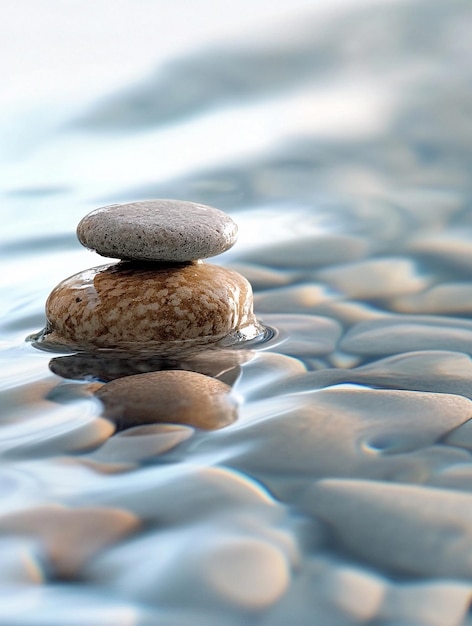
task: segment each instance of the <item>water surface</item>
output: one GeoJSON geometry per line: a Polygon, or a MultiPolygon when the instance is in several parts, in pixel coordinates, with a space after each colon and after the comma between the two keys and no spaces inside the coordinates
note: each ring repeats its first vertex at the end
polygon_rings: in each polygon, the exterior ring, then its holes
{"type": "MultiPolygon", "coordinates": [[[[206,1],[200,7],[217,11],[207,24],[197,10],[178,31],[179,16],[158,2],[146,2],[141,16],[126,2],[119,3],[113,18],[97,3],[97,24],[53,11],[49,27],[58,64],[47,71],[48,48],[17,62],[17,81],[3,104],[6,143],[2,144],[2,225],[0,435],[0,625],[183,625],[342,626],[346,624],[452,626],[471,624],[472,534],[472,321],[470,174],[472,159],[470,32],[472,17],[468,1],[321,3],[261,3],[250,17],[242,4],[230,3],[227,17],[206,1]],[[228,212],[241,226],[238,245],[214,261],[243,273],[254,286],[256,315],[274,333],[264,342],[192,358],[165,362],[153,356],[122,360],[109,355],[53,354],[35,349],[24,338],[44,326],[44,302],[52,288],[67,276],[102,263],[98,256],[80,247],[73,232],[83,214],[106,203],[167,196],[211,204],[228,212]],[[216,432],[203,432],[184,425],[145,425],[116,432],[92,394],[94,386],[125,375],[172,367],[199,371],[232,385],[240,403],[238,421],[216,432]],[[149,37],[160,18],[161,44],[149,37]]],[[[23,1],[13,20],[35,9],[23,1]]],[[[36,42],[34,20],[25,29],[36,42]]]]}

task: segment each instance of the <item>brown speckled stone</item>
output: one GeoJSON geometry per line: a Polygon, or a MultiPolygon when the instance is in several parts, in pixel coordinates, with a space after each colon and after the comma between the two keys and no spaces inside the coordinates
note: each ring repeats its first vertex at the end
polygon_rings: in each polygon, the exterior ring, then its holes
{"type": "Polygon", "coordinates": [[[114,421],[119,429],[140,425],[159,422],[185,424],[201,429],[212,430],[224,427],[234,422],[237,416],[237,404],[230,394],[231,388],[220,381],[194,372],[179,370],[167,370],[124,377],[103,385],[95,394],[104,403],[104,416],[114,421]]]}
{"type": "Polygon", "coordinates": [[[127,260],[137,260],[161,262],[185,262],[215,256],[230,248],[235,243],[237,235],[237,226],[231,218],[220,210],[200,204],[176,200],[150,200],[118,205],[111,205],[93,211],[83,218],[77,227],[77,236],[83,245],[94,250],[102,256],[127,260]]]}
{"type": "Polygon", "coordinates": [[[86,270],[63,281],[51,292],[46,304],[47,326],[37,342],[47,349],[65,348],[90,352],[99,349],[111,349],[129,351],[142,351],[165,356],[180,354],[214,344],[224,339],[226,343],[257,337],[262,331],[253,314],[251,286],[245,278],[236,272],[220,267],[199,262],[175,266],[128,263],[116,263],[86,270]]]}

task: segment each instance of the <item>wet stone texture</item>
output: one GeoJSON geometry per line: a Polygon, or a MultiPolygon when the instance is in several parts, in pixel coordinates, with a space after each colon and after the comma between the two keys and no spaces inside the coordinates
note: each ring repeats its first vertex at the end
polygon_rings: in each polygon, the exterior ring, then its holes
{"type": "Polygon", "coordinates": [[[41,341],[50,348],[56,346],[72,350],[93,351],[101,348],[147,352],[170,356],[214,344],[223,339],[237,341],[241,336],[248,340],[257,337],[262,331],[253,314],[251,286],[244,277],[233,271],[210,264],[194,263],[179,265],[162,265],[121,263],[103,266],[84,271],[61,282],[51,293],[46,304],[47,327],[41,341]]]}

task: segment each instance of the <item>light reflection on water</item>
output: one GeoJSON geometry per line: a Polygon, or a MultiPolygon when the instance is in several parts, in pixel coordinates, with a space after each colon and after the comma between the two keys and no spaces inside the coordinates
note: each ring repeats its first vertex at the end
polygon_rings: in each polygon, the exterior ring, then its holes
{"type": "Polygon", "coordinates": [[[0,624],[124,624],[304,626],[359,623],[467,626],[470,594],[472,436],[471,335],[470,145],[471,9],[466,0],[429,2],[419,0],[354,6],[301,19],[294,4],[287,22],[269,22],[261,7],[252,17],[264,39],[235,32],[204,47],[168,48],[145,62],[139,53],[121,74],[114,60],[106,87],[98,89],[99,68],[90,80],[95,89],[72,104],[70,82],[62,99],[50,85],[51,102],[8,111],[11,149],[3,150],[0,347],[2,432],[0,474],[0,624]],[[104,260],[80,247],[74,236],[75,223],[89,210],[103,204],[151,197],[175,197],[211,204],[230,212],[240,226],[240,242],[216,261],[246,275],[253,283],[257,316],[275,333],[263,343],[164,363],[158,358],[115,359],[107,355],[53,355],[36,350],[23,339],[44,326],[44,300],[58,281],[104,260]],[[231,384],[240,402],[239,421],[217,432],[202,432],[187,426],[142,425],[116,434],[91,395],[97,383],[167,367],[195,370],[231,384]]]}

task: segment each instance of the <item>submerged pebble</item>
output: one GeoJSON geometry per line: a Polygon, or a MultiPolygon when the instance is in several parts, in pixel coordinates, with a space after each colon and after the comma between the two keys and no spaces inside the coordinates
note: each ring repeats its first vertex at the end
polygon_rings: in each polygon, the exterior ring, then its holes
{"type": "Polygon", "coordinates": [[[220,381],[194,372],[179,370],[167,370],[124,377],[108,383],[96,391],[96,396],[104,403],[104,415],[114,421],[121,429],[144,424],[151,424],[159,422],[185,424],[208,430],[221,428],[235,421],[237,414],[237,404],[230,394],[231,388],[220,381]]]}
{"type": "Polygon", "coordinates": [[[395,298],[390,303],[392,309],[403,313],[426,314],[443,314],[447,315],[454,314],[470,315],[472,311],[472,285],[468,282],[458,282],[454,283],[445,283],[437,285],[421,293],[395,298]]]}
{"type": "Polygon", "coordinates": [[[342,327],[337,321],[321,316],[297,314],[264,314],[263,321],[268,327],[274,329],[274,334],[262,347],[263,349],[298,357],[310,357],[330,354],[335,348],[342,331],[342,327]]]}
{"type": "Polygon", "coordinates": [[[51,293],[46,304],[47,326],[38,342],[52,348],[56,346],[74,350],[95,351],[99,348],[151,352],[155,355],[172,355],[211,345],[224,339],[229,343],[257,337],[262,331],[253,314],[252,289],[247,280],[236,272],[214,265],[199,263],[180,265],[165,265],[118,263],[85,270],[61,282],[51,293]]]}
{"type": "Polygon", "coordinates": [[[365,257],[368,251],[368,244],[363,238],[349,235],[323,233],[322,237],[318,235],[308,236],[264,246],[259,246],[238,256],[239,261],[247,263],[255,263],[272,268],[305,269],[311,267],[316,268],[355,260],[365,257]]]}
{"type": "Polygon", "coordinates": [[[193,453],[212,453],[221,461],[253,476],[263,477],[265,484],[269,475],[291,476],[305,480],[330,476],[352,476],[387,478],[400,471],[412,472],[418,463],[412,452],[433,446],[442,436],[472,418],[472,402],[463,396],[408,391],[334,388],[325,390],[286,395],[241,406],[240,427],[220,432],[194,446],[193,453]]]}
{"type": "Polygon", "coordinates": [[[375,481],[328,479],[317,482],[305,495],[304,504],[307,509],[328,524],[343,547],[365,560],[378,566],[399,573],[424,576],[440,576],[471,579],[472,573],[471,547],[472,543],[472,494],[416,485],[395,484],[375,481]]]}
{"type": "Polygon", "coordinates": [[[278,314],[282,313],[295,314],[304,314],[313,312],[318,305],[338,299],[339,295],[323,285],[312,283],[305,284],[266,290],[255,296],[255,305],[258,311],[265,313],[271,313],[278,314]]]}
{"type": "Polygon", "coordinates": [[[146,459],[168,452],[193,435],[192,427],[182,425],[160,424],[149,424],[132,427],[115,435],[106,441],[100,448],[88,455],[86,459],[94,462],[110,464],[125,463],[137,464],[146,459]]]}
{"type": "Polygon", "coordinates": [[[87,561],[99,551],[133,533],[139,529],[140,521],[132,514],[125,510],[96,507],[70,509],[55,505],[48,505],[0,516],[0,533],[9,533],[21,537],[30,537],[38,541],[46,553],[50,568],[55,576],[70,578],[75,576],[87,561]]]}
{"type": "Polygon", "coordinates": [[[423,350],[395,355],[369,362],[365,365],[351,369],[326,369],[307,373],[272,387],[268,386],[264,391],[266,398],[270,395],[314,390],[319,388],[348,383],[401,390],[424,391],[462,395],[472,399],[472,360],[468,354],[450,351],[423,350]]]}
{"type": "Polygon", "coordinates": [[[340,342],[340,348],[349,353],[365,355],[385,355],[427,350],[467,352],[472,354],[472,323],[468,320],[457,319],[437,316],[403,315],[390,315],[382,319],[361,322],[350,329],[340,342]]]}
{"type": "Polygon", "coordinates": [[[110,205],[93,211],[83,218],[77,227],[77,236],[83,245],[94,250],[102,256],[127,260],[138,260],[160,262],[186,262],[218,255],[234,245],[237,235],[237,226],[229,216],[215,208],[199,204],[177,200],[148,200],[119,205],[110,205]]]}
{"type": "Polygon", "coordinates": [[[201,521],[193,526],[190,534],[186,525],[178,525],[139,537],[130,542],[113,548],[90,564],[85,575],[93,584],[103,586],[107,591],[152,605],[204,608],[208,606],[226,608],[230,616],[233,610],[252,611],[261,611],[277,602],[291,584],[291,560],[287,551],[296,541],[287,533],[281,532],[282,541],[270,535],[277,528],[270,526],[272,519],[255,519],[234,510],[230,519],[226,516],[201,521]]]}
{"type": "Polygon", "coordinates": [[[414,262],[405,258],[388,257],[364,260],[336,266],[321,270],[315,274],[315,278],[324,282],[332,288],[351,298],[362,299],[378,299],[417,293],[426,287],[429,282],[426,277],[419,272],[414,262]]]}

